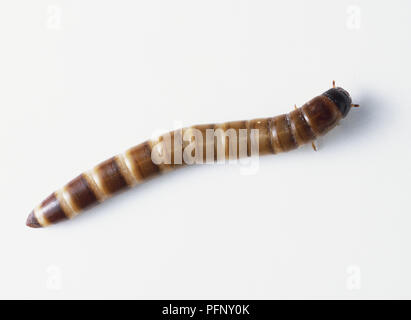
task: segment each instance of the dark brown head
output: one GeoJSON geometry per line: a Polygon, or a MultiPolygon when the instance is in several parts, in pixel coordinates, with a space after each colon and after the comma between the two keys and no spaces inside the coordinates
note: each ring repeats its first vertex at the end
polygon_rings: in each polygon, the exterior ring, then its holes
{"type": "Polygon", "coordinates": [[[348,92],[342,88],[340,87],[335,87],[337,88],[332,88],[323,93],[324,97],[325,96],[335,103],[341,113],[343,118],[346,116],[351,108],[352,102],[351,98],[348,92]]]}

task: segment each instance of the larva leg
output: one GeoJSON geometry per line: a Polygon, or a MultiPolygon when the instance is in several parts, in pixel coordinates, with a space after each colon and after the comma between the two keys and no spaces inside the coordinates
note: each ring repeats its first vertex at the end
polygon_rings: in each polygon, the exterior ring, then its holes
{"type": "Polygon", "coordinates": [[[332,83],[332,87],[335,88],[335,80],[333,80],[332,83]]]}

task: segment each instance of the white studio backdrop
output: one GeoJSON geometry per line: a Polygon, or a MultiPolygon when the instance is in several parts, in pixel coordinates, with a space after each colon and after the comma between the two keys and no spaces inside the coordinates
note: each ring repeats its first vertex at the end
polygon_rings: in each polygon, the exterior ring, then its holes
{"type": "Polygon", "coordinates": [[[1,199],[0,264],[0,298],[124,298],[128,299],[231,298],[253,299],[294,298],[411,298],[410,168],[411,108],[411,3],[407,1],[179,1],[56,1],[5,1],[0,2],[0,195],[1,199]],[[313,152],[310,145],[286,154],[259,158],[258,171],[244,175],[240,166],[206,165],[174,172],[124,193],[71,221],[45,229],[34,230],[25,226],[25,219],[35,205],[78,174],[103,160],[174,126],[268,117],[288,112],[331,87],[332,80],[350,92],[354,102],[361,104],[337,128],[318,141],[318,152],[313,152]]]}

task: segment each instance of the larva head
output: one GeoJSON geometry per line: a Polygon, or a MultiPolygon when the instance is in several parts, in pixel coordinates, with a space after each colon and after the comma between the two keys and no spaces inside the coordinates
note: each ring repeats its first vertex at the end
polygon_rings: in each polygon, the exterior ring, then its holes
{"type": "Polygon", "coordinates": [[[341,113],[343,118],[346,116],[351,108],[352,102],[351,98],[348,92],[342,88],[338,87],[334,88],[332,88],[323,93],[323,95],[327,97],[336,104],[341,113]]]}

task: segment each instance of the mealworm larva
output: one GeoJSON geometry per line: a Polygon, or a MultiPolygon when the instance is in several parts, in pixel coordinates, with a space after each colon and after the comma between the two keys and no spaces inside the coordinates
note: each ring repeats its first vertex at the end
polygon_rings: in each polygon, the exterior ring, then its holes
{"type": "Polygon", "coordinates": [[[348,114],[350,108],[359,105],[353,105],[349,93],[333,84],[333,88],[314,98],[301,107],[294,110],[289,113],[270,118],[255,119],[247,121],[238,121],[219,124],[199,125],[171,132],[160,137],[155,141],[147,141],[129,149],[122,154],[113,157],[99,164],[91,170],[82,174],[75,178],[58,191],[54,192],[31,212],[26,223],[29,227],[38,228],[47,226],[74,217],[87,208],[102,201],[116,193],[122,190],[140,183],[161,173],[178,167],[179,164],[188,164],[192,149],[197,160],[209,161],[210,150],[213,160],[218,160],[219,151],[223,150],[223,158],[247,156],[252,155],[252,149],[253,141],[258,147],[258,154],[274,154],[291,150],[314,140],[336,126],[338,122],[348,114]],[[158,149],[157,156],[172,159],[171,163],[154,161],[153,154],[153,149],[158,149]],[[230,144],[229,133],[241,137],[230,144]],[[208,132],[214,132],[211,140],[204,140],[204,136],[209,137],[208,132]],[[255,130],[259,130],[257,135],[250,134],[255,130]],[[223,134],[215,134],[219,129],[223,134]],[[232,144],[234,151],[229,151],[232,144]]]}

